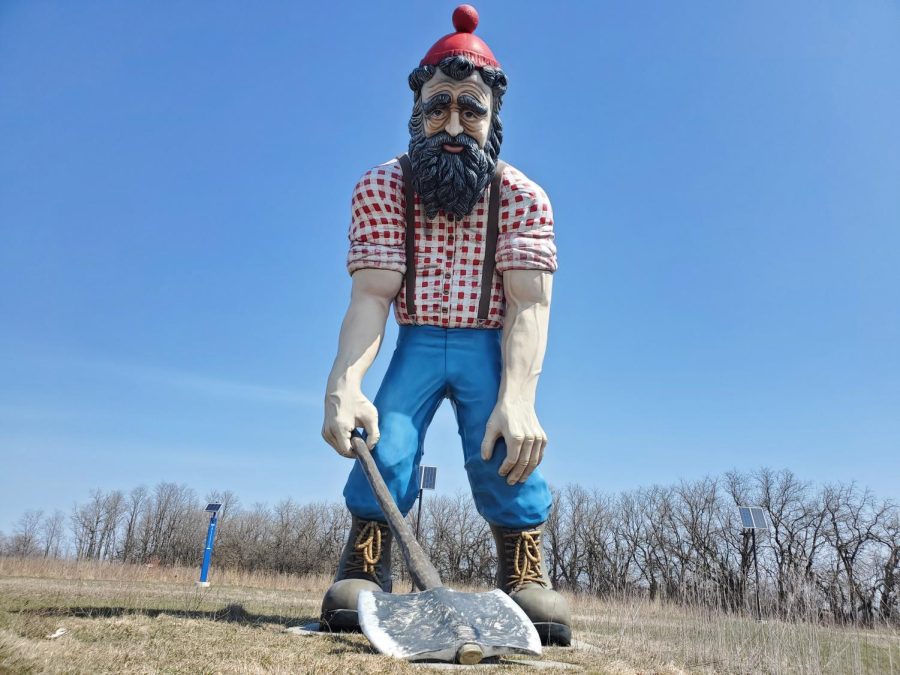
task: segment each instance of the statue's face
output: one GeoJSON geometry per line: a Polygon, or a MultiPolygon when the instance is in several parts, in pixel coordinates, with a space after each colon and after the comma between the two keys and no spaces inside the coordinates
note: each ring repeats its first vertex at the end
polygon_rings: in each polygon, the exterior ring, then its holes
{"type": "Polygon", "coordinates": [[[492,113],[493,90],[482,81],[480,72],[474,72],[466,79],[456,80],[438,69],[419,91],[409,125],[410,133],[409,155],[413,171],[414,189],[421,199],[428,219],[434,218],[440,210],[459,218],[470,214],[490,183],[496,167],[496,151],[499,147],[500,131],[491,127],[496,118],[492,113]]]}
{"type": "MultiPolygon", "coordinates": [[[[430,137],[443,131],[453,137],[463,134],[471,137],[482,150],[487,142],[491,120],[492,93],[477,71],[465,79],[457,80],[446,75],[440,69],[422,86],[421,95],[425,136],[430,137]]],[[[443,144],[444,152],[458,154],[464,150],[462,145],[443,144]]]]}

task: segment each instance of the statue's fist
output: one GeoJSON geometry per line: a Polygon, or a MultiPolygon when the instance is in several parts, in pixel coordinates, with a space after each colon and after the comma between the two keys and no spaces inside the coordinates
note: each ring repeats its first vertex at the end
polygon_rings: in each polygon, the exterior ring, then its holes
{"type": "Polygon", "coordinates": [[[350,458],[355,457],[350,441],[351,433],[354,429],[361,427],[367,431],[367,446],[371,450],[379,440],[378,415],[376,408],[358,389],[348,390],[337,389],[326,394],[322,435],[325,441],[343,456],[350,458]]]}

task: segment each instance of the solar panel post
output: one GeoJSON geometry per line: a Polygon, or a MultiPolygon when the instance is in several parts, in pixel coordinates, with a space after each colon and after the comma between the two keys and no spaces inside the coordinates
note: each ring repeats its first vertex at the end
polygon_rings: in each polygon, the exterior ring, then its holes
{"type": "Polygon", "coordinates": [[[420,537],[420,528],[422,513],[422,501],[424,489],[420,487],[418,497],[418,513],[416,523],[416,540],[419,541],[420,537]]]}
{"type": "Polygon", "coordinates": [[[196,584],[201,587],[208,587],[209,583],[207,579],[210,565],[213,548],[216,529],[219,504],[215,504],[215,509],[207,508],[211,515],[209,523],[199,581],[196,584]]]}
{"type": "Polygon", "coordinates": [[[769,531],[769,522],[766,516],[766,512],[762,507],[748,506],[738,506],[744,532],[749,530],[751,535],[751,541],[756,583],[756,611],[758,621],[762,621],[761,614],[759,573],[757,553],[756,536],[756,530],[769,531]]]}
{"type": "MultiPolygon", "coordinates": [[[[437,468],[433,466],[426,466],[420,465],[418,473],[419,482],[418,505],[418,512],[415,531],[416,540],[420,541],[420,533],[422,517],[422,509],[424,490],[429,489],[434,490],[436,483],[436,472],[437,468]]],[[[413,587],[413,591],[417,590],[414,582],[413,587]]]]}
{"type": "Polygon", "coordinates": [[[756,528],[751,529],[752,547],[755,571],[756,587],[756,597],[757,619],[760,623],[762,621],[761,616],[760,593],[760,587],[758,563],[756,545],[756,535],[755,537],[756,528]]]}

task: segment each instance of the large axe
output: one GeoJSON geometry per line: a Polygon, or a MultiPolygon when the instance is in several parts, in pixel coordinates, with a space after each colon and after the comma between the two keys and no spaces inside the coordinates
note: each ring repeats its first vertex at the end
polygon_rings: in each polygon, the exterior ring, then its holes
{"type": "Polygon", "coordinates": [[[359,592],[358,615],[362,631],[379,652],[408,660],[436,660],[474,664],[487,657],[516,653],[540,656],[541,642],[535,627],[521,608],[505,593],[497,589],[489,592],[471,593],[454,591],[444,586],[437,571],[417,542],[411,529],[397,507],[360,433],[354,429],[351,440],[352,446],[399,545],[414,583],[422,592],[400,594],[366,591],[359,592]]]}

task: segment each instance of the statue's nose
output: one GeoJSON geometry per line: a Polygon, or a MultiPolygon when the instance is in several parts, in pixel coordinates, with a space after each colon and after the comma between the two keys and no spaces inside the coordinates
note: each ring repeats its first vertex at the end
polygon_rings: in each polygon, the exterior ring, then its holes
{"type": "Polygon", "coordinates": [[[445,129],[448,134],[452,136],[457,136],[463,132],[463,128],[461,124],[459,112],[455,111],[451,111],[449,119],[445,129]]]}

